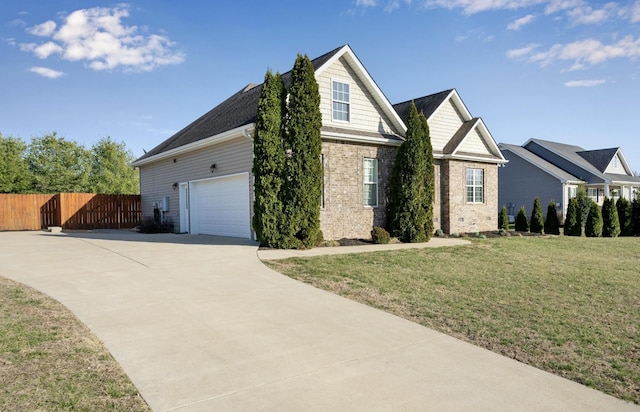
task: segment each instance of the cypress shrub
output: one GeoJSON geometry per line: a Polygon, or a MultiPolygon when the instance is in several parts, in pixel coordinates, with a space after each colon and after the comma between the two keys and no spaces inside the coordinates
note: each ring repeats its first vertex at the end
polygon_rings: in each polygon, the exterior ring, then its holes
{"type": "Polygon", "coordinates": [[[635,199],[632,202],[632,208],[631,229],[632,235],[640,235],[640,194],[637,194],[635,199]]]}
{"type": "Polygon", "coordinates": [[[254,157],[253,161],[254,189],[255,196],[254,205],[253,226],[257,239],[264,247],[282,247],[281,225],[283,221],[282,214],[281,190],[283,182],[283,173],[285,158],[282,135],[282,121],[285,111],[285,88],[280,74],[273,75],[269,69],[266,74],[259,96],[254,136],[254,157]]]}
{"type": "Polygon", "coordinates": [[[603,222],[602,237],[617,237],[620,233],[620,228],[618,216],[617,209],[614,205],[613,199],[605,198],[602,209],[602,216],[603,222]]]}
{"type": "Polygon", "coordinates": [[[578,218],[579,210],[578,201],[575,197],[570,199],[568,203],[566,215],[564,223],[564,235],[571,236],[582,236],[582,230],[581,225],[578,218]]]}
{"type": "Polygon", "coordinates": [[[592,201],[586,221],[585,226],[585,235],[588,237],[600,237],[602,234],[603,224],[603,220],[602,215],[600,209],[596,203],[592,201]]]}
{"type": "Polygon", "coordinates": [[[519,211],[516,218],[515,225],[515,230],[521,232],[527,232],[529,229],[529,223],[526,215],[526,211],[524,206],[522,206],[519,211]]]}
{"type": "Polygon", "coordinates": [[[534,203],[530,223],[530,231],[533,233],[542,233],[544,226],[544,221],[540,201],[538,197],[534,198],[534,203]]]}
{"type": "Polygon", "coordinates": [[[559,235],[560,231],[556,208],[556,204],[554,200],[551,200],[548,205],[546,217],[544,224],[544,232],[547,234],[559,235]]]}
{"type": "Polygon", "coordinates": [[[590,208],[592,202],[591,198],[588,197],[587,190],[585,185],[579,185],[577,191],[576,197],[577,203],[577,223],[579,223],[581,230],[585,228],[586,221],[590,208]]]}
{"type": "Polygon", "coordinates": [[[425,193],[423,199],[426,216],[425,229],[426,240],[429,240],[434,232],[433,211],[435,199],[435,178],[433,152],[428,123],[424,113],[420,112],[419,117],[422,129],[423,145],[425,155],[424,156],[424,177],[425,193]]]}
{"type": "Polygon", "coordinates": [[[308,57],[299,54],[291,72],[291,82],[288,92],[288,106],[285,129],[285,150],[286,154],[284,188],[283,195],[284,215],[283,220],[286,224],[282,231],[284,239],[283,247],[308,248],[315,246],[320,235],[320,225],[319,221],[322,186],[321,144],[320,129],[322,124],[320,108],[320,96],[313,65],[308,57]]]}
{"type": "Polygon", "coordinates": [[[500,215],[499,218],[499,229],[509,230],[509,225],[508,212],[506,206],[503,205],[501,209],[500,215]]]}
{"type": "Polygon", "coordinates": [[[425,208],[426,201],[425,172],[425,164],[424,129],[415,105],[412,101],[409,110],[408,117],[406,121],[407,129],[404,141],[398,150],[392,172],[390,184],[388,211],[389,226],[392,234],[403,242],[423,242],[429,240],[425,230],[428,218],[425,208]]]}
{"type": "Polygon", "coordinates": [[[632,207],[630,202],[625,198],[619,198],[616,204],[620,226],[622,236],[628,236],[633,235],[632,220],[632,207]]]}

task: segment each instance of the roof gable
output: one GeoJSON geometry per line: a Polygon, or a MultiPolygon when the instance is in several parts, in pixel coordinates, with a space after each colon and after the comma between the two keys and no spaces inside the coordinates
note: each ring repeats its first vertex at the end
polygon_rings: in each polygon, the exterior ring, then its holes
{"type": "Polygon", "coordinates": [[[610,148],[612,149],[607,149],[584,151],[579,151],[576,153],[588,162],[601,172],[605,172],[606,169],[613,159],[618,150],[617,148],[610,148]]]}
{"type": "Polygon", "coordinates": [[[556,178],[565,184],[567,182],[572,183],[580,183],[582,181],[573,175],[549,162],[532,152],[521,146],[502,143],[500,143],[499,147],[502,152],[507,151],[536,167],[542,171],[556,178]]]}

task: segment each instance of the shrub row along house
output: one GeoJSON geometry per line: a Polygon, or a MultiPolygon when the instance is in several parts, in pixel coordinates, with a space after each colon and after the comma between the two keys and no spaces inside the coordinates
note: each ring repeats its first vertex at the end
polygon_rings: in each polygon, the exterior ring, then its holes
{"type": "MultiPolygon", "coordinates": [[[[253,133],[261,85],[250,84],[135,161],[132,165],[139,168],[143,213],[147,218],[159,212],[163,221],[173,223],[176,232],[256,238],[251,226],[253,199],[253,133]]],[[[385,226],[390,176],[398,148],[404,140],[406,115],[411,101],[391,105],[349,46],[345,45],[312,60],[320,95],[323,183],[320,217],[320,226],[325,239],[369,238],[373,226],[385,226]]],[[[435,174],[434,228],[448,233],[493,230],[497,229],[498,191],[498,166],[507,163],[482,119],[472,117],[455,89],[412,100],[428,120],[433,150],[435,174]]],[[[285,85],[291,81],[291,72],[283,74],[285,85]]]]}
{"type": "Polygon", "coordinates": [[[528,205],[534,197],[539,197],[542,204],[546,204],[551,200],[555,200],[561,222],[566,215],[569,199],[576,196],[579,185],[585,185],[589,197],[601,207],[605,198],[613,198],[615,202],[621,197],[632,201],[640,191],[640,177],[635,176],[621,149],[615,148],[596,150],[586,150],[578,146],[537,139],[531,139],[521,146],[501,143],[499,147],[509,164],[499,170],[499,203],[507,207],[513,216],[522,205],[528,205]]]}

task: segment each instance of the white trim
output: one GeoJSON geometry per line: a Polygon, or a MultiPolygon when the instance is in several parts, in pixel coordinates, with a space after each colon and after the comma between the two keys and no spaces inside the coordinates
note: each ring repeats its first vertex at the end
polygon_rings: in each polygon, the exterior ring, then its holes
{"type": "Polygon", "coordinates": [[[458,93],[456,89],[452,89],[448,96],[444,99],[440,105],[434,110],[427,120],[431,119],[431,117],[435,116],[437,112],[441,109],[445,102],[448,102],[449,100],[453,100],[454,105],[461,113],[464,121],[468,121],[473,119],[473,118],[466,106],[463,102],[458,93]]]}
{"type": "Polygon", "coordinates": [[[476,156],[462,155],[452,155],[438,154],[434,153],[434,159],[460,160],[469,161],[473,161],[481,163],[498,164],[505,164],[509,161],[503,158],[501,160],[491,159],[483,157],[476,156]]]}
{"type": "Polygon", "coordinates": [[[363,136],[358,136],[347,134],[335,132],[331,132],[321,131],[321,138],[325,138],[335,140],[351,142],[370,143],[382,144],[383,145],[400,146],[403,141],[393,139],[363,136]]]}
{"type": "Polygon", "coordinates": [[[378,197],[379,195],[379,161],[377,158],[367,157],[363,157],[362,163],[363,165],[363,177],[362,181],[363,187],[363,206],[366,208],[377,208],[379,205],[378,197]],[[364,187],[367,185],[375,185],[376,190],[375,193],[375,205],[366,204],[364,196],[364,187]],[[375,167],[375,182],[366,180],[366,176],[364,166],[365,162],[369,160],[372,161],[375,167]]]}
{"type": "Polygon", "coordinates": [[[497,144],[481,118],[476,118],[475,123],[470,129],[468,133],[464,136],[456,147],[452,152],[451,155],[456,155],[457,150],[461,147],[464,142],[471,133],[473,131],[479,128],[478,133],[485,144],[489,145],[489,150],[490,154],[494,155],[502,160],[506,163],[507,162],[497,144]]]}
{"type": "Polygon", "coordinates": [[[345,45],[321,66],[316,69],[315,74],[317,79],[323,72],[340,58],[345,56],[351,66],[372,96],[375,101],[380,105],[382,109],[389,117],[391,121],[398,131],[406,132],[406,126],[397,113],[385,95],[380,89],[351,49],[349,45],[345,45]]]}
{"type": "Polygon", "coordinates": [[[256,124],[252,123],[247,125],[241,126],[201,140],[172,149],[144,159],[135,161],[129,165],[132,167],[138,167],[174,156],[206,147],[218,144],[237,138],[244,138],[251,139],[250,134],[256,124]]]}
{"type": "Polygon", "coordinates": [[[351,97],[352,91],[351,82],[347,80],[344,80],[333,78],[330,79],[331,85],[330,91],[331,97],[331,121],[342,124],[350,124],[352,116],[351,103],[351,97]],[[348,93],[349,101],[338,100],[334,100],[334,83],[346,85],[349,89],[348,93]],[[335,102],[347,105],[347,116],[348,120],[335,119],[334,114],[334,109],[333,105],[335,102]]]}
{"type": "Polygon", "coordinates": [[[235,177],[242,175],[249,175],[249,172],[238,172],[240,173],[229,174],[221,176],[210,177],[198,179],[191,180],[190,179],[189,184],[219,179],[235,177]]]}

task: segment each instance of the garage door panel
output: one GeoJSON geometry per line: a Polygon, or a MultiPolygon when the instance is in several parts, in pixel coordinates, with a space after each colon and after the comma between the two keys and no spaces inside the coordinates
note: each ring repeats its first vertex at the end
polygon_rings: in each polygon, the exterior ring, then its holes
{"type": "Polygon", "coordinates": [[[191,195],[192,215],[192,233],[250,238],[250,207],[248,174],[205,180],[192,183],[191,195]]]}

